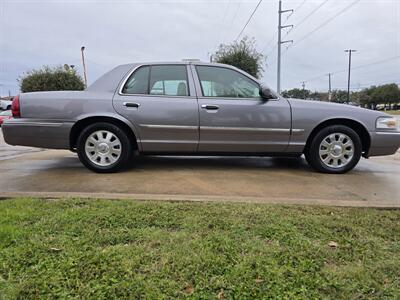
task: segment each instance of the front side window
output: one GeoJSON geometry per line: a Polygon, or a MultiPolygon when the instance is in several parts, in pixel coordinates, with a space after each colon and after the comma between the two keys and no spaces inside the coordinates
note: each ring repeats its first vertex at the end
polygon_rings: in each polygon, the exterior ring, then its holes
{"type": "Polygon", "coordinates": [[[133,73],[127,81],[122,90],[123,93],[130,94],[146,94],[155,95],[178,96],[188,96],[189,94],[187,74],[185,65],[156,65],[154,66],[149,66],[141,67],[133,73]]]}
{"type": "Polygon", "coordinates": [[[208,66],[196,66],[196,68],[200,81],[204,98],[205,97],[218,97],[241,98],[259,98],[259,86],[258,84],[242,74],[236,71],[227,68],[208,66]]]}

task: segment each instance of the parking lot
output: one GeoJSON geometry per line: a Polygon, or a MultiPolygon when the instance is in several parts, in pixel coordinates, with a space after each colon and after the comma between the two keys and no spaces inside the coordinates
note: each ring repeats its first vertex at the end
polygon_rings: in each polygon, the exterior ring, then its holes
{"type": "Polygon", "coordinates": [[[0,134],[0,192],[3,197],[26,195],[48,197],[68,197],[125,198],[171,200],[264,202],[298,204],[319,204],[352,206],[400,207],[400,154],[388,157],[380,157],[362,160],[351,173],[340,175],[319,174],[310,169],[304,159],[285,158],[233,157],[138,157],[132,167],[126,171],[115,174],[96,174],[83,167],[76,154],[68,151],[35,149],[22,147],[13,147],[6,145],[0,134]]]}

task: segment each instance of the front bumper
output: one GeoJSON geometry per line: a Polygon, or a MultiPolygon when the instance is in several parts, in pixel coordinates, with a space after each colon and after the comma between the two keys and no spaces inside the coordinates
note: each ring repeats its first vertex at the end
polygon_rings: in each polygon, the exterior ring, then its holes
{"type": "Polygon", "coordinates": [[[69,149],[70,139],[70,133],[73,123],[71,122],[66,122],[58,120],[44,120],[32,119],[16,118],[5,121],[2,125],[2,128],[4,139],[7,144],[14,145],[35,147],[57,149],[69,149]]]}
{"type": "Polygon", "coordinates": [[[365,157],[376,156],[391,155],[395,153],[399,149],[400,145],[400,132],[379,131],[381,132],[370,132],[371,142],[370,147],[368,153],[366,153],[365,157]]]}

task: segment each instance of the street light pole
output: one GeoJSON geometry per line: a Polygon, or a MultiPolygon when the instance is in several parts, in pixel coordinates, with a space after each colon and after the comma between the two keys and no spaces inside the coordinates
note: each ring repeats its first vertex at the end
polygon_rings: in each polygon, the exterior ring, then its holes
{"type": "Polygon", "coordinates": [[[303,97],[303,99],[306,99],[305,84],[304,80],[302,83],[303,97]]]}
{"type": "Polygon", "coordinates": [[[81,53],[83,68],[84,75],[85,87],[87,87],[87,77],[86,68],[84,54],[85,47],[83,45],[81,48],[81,53]]]}
{"type": "Polygon", "coordinates": [[[331,102],[332,95],[331,84],[331,73],[328,73],[329,83],[328,97],[328,101],[331,102]]]}
{"type": "Polygon", "coordinates": [[[349,49],[344,51],[347,53],[349,53],[349,58],[348,75],[348,81],[347,98],[347,102],[350,103],[350,83],[351,67],[351,62],[352,52],[356,52],[357,51],[353,49],[349,49]]]}

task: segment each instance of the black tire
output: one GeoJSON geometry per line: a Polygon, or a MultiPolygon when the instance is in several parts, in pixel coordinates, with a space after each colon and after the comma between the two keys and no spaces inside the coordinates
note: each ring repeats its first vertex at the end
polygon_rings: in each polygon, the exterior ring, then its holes
{"type": "Polygon", "coordinates": [[[77,153],[80,160],[87,168],[95,172],[100,173],[111,173],[119,171],[125,167],[128,166],[130,161],[133,157],[133,147],[131,142],[126,132],[122,129],[116,125],[110,123],[102,122],[98,122],[90,125],[83,129],[78,138],[77,143],[77,153]],[[86,153],[85,149],[85,145],[88,138],[89,138],[94,132],[104,130],[113,133],[119,140],[121,144],[121,150],[120,155],[117,160],[113,163],[107,166],[102,166],[98,165],[91,161],[91,160],[86,153]]]}
{"type": "Polygon", "coordinates": [[[5,110],[11,110],[11,105],[7,106],[7,109],[5,110]]]}
{"type": "Polygon", "coordinates": [[[332,125],[322,129],[314,136],[305,152],[305,156],[307,161],[311,167],[320,172],[334,174],[340,174],[345,173],[351,170],[356,166],[360,159],[362,154],[362,143],[360,138],[358,134],[352,129],[346,126],[342,125],[332,125]],[[330,135],[335,133],[347,135],[351,140],[353,144],[353,155],[349,161],[343,166],[331,167],[324,163],[319,154],[320,146],[324,139],[330,135]]]}

